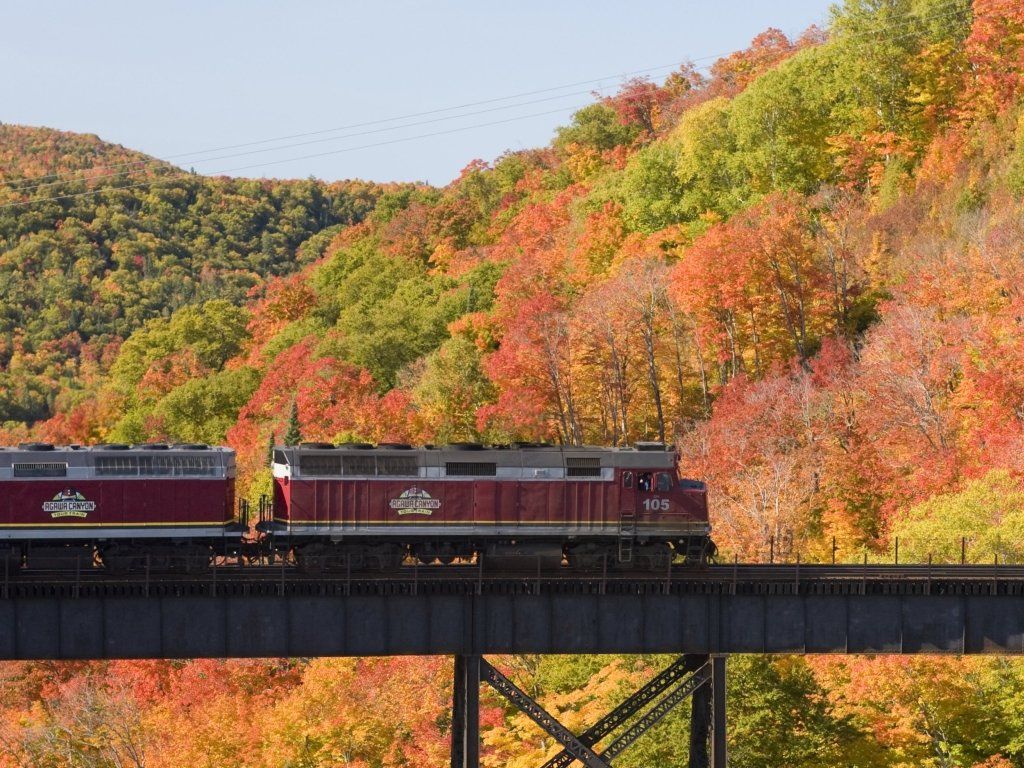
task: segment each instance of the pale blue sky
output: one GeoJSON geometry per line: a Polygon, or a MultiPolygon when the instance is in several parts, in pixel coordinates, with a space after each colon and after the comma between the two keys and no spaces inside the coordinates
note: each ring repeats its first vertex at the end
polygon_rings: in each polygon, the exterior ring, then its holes
{"type": "MultiPolygon", "coordinates": [[[[547,144],[557,126],[598,87],[615,88],[618,74],[692,59],[700,67],[712,56],[744,47],[755,34],[772,25],[791,35],[826,19],[830,0],[648,0],[637,2],[594,0],[476,2],[392,0],[362,3],[319,0],[181,0],[177,2],[0,0],[0,121],[87,132],[207,173],[236,169],[232,175],[448,182],[472,158],[493,159],[504,151],[547,144]],[[604,81],[463,109],[489,112],[440,122],[457,111],[410,118],[404,122],[435,121],[385,133],[386,123],[210,154],[223,159],[200,162],[196,151],[374,121],[599,78],[604,81]],[[371,148],[349,148],[504,120],[509,122],[371,148]],[[308,145],[234,157],[222,156],[313,140],[308,145]],[[241,166],[329,152],[335,154],[251,168],[241,166]],[[528,101],[536,103],[498,110],[494,108],[528,101]]],[[[669,71],[663,67],[651,74],[658,80],[669,71]]]]}

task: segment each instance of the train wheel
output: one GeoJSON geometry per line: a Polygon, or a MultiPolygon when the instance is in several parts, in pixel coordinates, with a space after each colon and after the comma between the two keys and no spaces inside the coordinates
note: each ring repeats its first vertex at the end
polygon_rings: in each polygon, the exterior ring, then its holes
{"type": "Polygon", "coordinates": [[[324,555],[301,555],[298,559],[299,569],[304,573],[311,575],[320,575],[326,570],[324,555]]]}
{"type": "Polygon", "coordinates": [[[613,568],[616,563],[616,554],[610,547],[598,544],[590,543],[588,544],[580,544],[568,547],[566,551],[566,558],[569,568],[573,570],[594,572],[613,568]]]}
{"type": "Polygon", "coordinates": [[[469,560],[473,555],[472,548],[467,545],[458,546],[447,543],[424,543],[415,545],[411,551],[418,562],[424,565],[430,565],[436,561],[448,566],[460,558],[469,560]]]}
{"type": "Polygon", "coordinates": [[[597,571],[602,569],[602,559],[591,555],[575,553],[570,553],[567,557],[567,563],[569,568],[576,571],[597,571]]]}
{"type": "Polygon", "coordinates": [[[115,544],[104,548],[101,552],[101,558],[104,569],[113,575],[124,575],[130,572],[133,568],[136,558],[134,554],[126,548],[115,544]]]}
{"type": "Polygon", "coordinates": [[[716,550],[714,543],[709,538],[702,536],[695,536],[675,542],[675,551],[683,557],[684,564],[688,566],[702,566],[710,564],[713,560],[716,550]]]}
{"type": "Polygon", "coordinates": [[[633,560],[637,569],[662,572],[668,569],[675,553],[667,543],[652,543],[638,546],[634,549],[633,560]]]}
{"type": "Polygon", "coordinates": [[[298,567],[302,572],[312,575],[317,575],[322,574],[325,569],[327,564],[328,556],[324,546],[320,544],[308,544],[295,550],[295,556],[298,567]]]}
{"type": "Polygon", "coordinates": [[[707,538],[701,565],[707,565],[714,564],[717,554],[717,547],[713,541],[707,538]]]}
{"type": "Polygon", "coordinates": [[[191,546],[186,549],[184,559],[186,573],[195,574],[206,572],[212,567],[212,552],[210,548],[198,546],[191,546]]]}
{"type": "Polygon", "coordinates": [[[0,568],[2,568],[3,577],[6,579],[13,577],[22,569],[23,559],[23,554],[19,549],[10,548],[8,549],[0,550],[0,568]]]}
{"type": "Polygon", "coordinates": [[[368,548],[366,559],[368,566],[377,570],[386,571],[398,568],[404,560],[404,548],[393,544],[383,544],[368,548]]]}

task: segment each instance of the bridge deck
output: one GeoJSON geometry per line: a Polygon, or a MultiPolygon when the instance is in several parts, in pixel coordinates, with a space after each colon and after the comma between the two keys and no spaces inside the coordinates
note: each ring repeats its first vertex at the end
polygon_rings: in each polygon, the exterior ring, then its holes
{"type": "Polygon", "coordinates": [[[144,658],[515,653],[1024,653],[1024,566],[740,566],[697,570],[676,568],[660,577],[640,574],[582,577],[556,573],[487,574],[471,566],[404,568],[395,573],[371,578],[340,574],[310,579],[288,569],[224,566],[201,576],[144,575],[114,578],[100,572],[21,574],[0,584],[0,659],[144,658]]]}

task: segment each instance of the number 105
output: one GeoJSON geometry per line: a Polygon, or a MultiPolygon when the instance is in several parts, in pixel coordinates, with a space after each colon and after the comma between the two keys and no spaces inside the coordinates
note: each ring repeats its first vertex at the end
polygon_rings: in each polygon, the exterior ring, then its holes
{"type": "Polygon", "coordinates": [[[670,506],[669,500],[664,498],[649,498],[643,500],[643,506],[646,511],[668,511],[670,506]]]}

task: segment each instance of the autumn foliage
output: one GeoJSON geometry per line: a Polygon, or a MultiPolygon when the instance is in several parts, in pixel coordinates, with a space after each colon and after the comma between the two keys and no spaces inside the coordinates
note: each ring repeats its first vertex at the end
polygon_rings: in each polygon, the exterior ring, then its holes
{"type": "MultiPolygon", "coordinates": [[[[686,65],[660,83],[636,79],[577,113],[549,146],[471,162],[451,185],[321,189],[312,182],[193,181],[156,189],[124,236],[132,201],[107,198],[103,210],[71,206],[24,225],[0,214],[0,273],[12,292],[0,300],[0,443],[35,436],[58,441],[181,439],[227,442],[238,450],[241,491],[253,500],[266,490],[267,447],[294,427],[302,439],[433,442],[539,440],[617,445],[658,438],[679,446],[682,471],[708,481],[714,539],[728,558],[889,559],[897,535],[907,558],[1024,558],[1024,99],[1024,6],[1014,0],[846,0],[827,26],[793,40],[772,29],[702,73],[686,65]],[[73,291],[44,289],[52,275],[77,271],[73,291]],[[181,255],[201,241],[212,256],[203,266],[181,255]],[[262,233],[245,211],[262,210],[262,233]]],[[[10,765],[36,764],[43,753],[86,755],[100,765],[176,765],[443,765],[449,668],[439,660],[318,661],[5,667],[3,752],[10,765]]],[[[995,768],[1024,765],[1019,702],[1024,668],[1001,660],[737,660],[736,765],[957,766],[995,768]]],[[[587,723],[657,666],[652,660],[545,660],[526,657],[501,662],[571,725],[587,723]]],[[[81,166],[96,144],[3,128],[0,161],[23,158],[12,179],[81,166]]],[[[495,766],[536,765],[554,749],[521,717],[486,700],[486,762],[495,766]]],[[[669,758],[652,742],[622,765],[662,765],[669,758]]]]}

